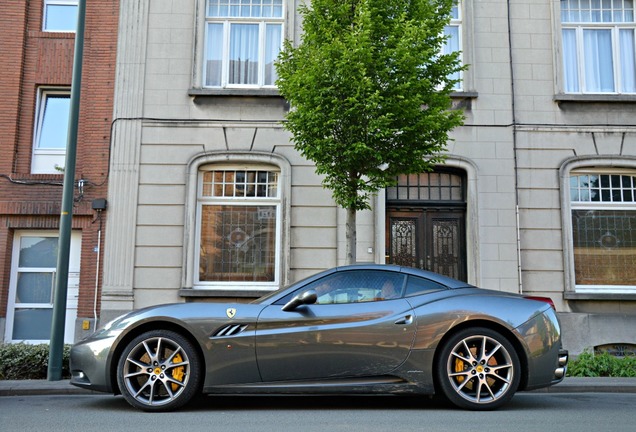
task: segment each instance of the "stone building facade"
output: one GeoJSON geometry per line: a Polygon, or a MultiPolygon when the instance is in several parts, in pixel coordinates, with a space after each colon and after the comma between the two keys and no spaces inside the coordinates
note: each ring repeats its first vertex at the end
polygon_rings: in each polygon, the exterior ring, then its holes
{"type": "MultiPolygon", "coordinates": [[[[636,343],[636,284],[633,275],[636,206],[635,24],[633,0],[596,3],[590,0],[461,0],[447,30],[451,41],[447,48],[462,50],[462,59],[469,67],[452,99],[456,107],[465,111],[465,125],[453,131],[446,164],[432,173],[400,177],[398,186],[378,192],[371,209],[358,215],[358,261],[403,263],[443,272],[486,288],[552,298],[561,317],[565,347],[575,354],[594,347],[620,351],[633,350],[636,343]]],[[[191,0],[132,0],[121,3],[114,97],[103,279],[100,314],[103,322],[122,312],[161,302],[247,300],[344,261],[344,216],[308,160],[300,157],[280,123],[289,107],[275,89],[272,62],[283,37],[298,42],[302,29],[297,10],[301,0],[191,0]]]]}
{"type": "MultiPolygon", "coordinates": [[[[633,220],[634,197],[630,197],[635,159],[633,63],[634,6],[629,0],[600,11],[589,1],[463,1],[457,8],[449,31],[469,68],[453,99],[466,113],[465,125],[455,130],[448,146],[448,162],[434,174],[401,179],[400,186],[377,193],[372,210],[359,216],[357,255],[360,261],[398,262],[406,248],[412,264],[449,272],[485,288],[552,297],[563,321],[565,345],[574,352],[605,345],[634,346],[635,291],[629,268],[634,253],[628,224],[633,220]],[[593,61],[589,38],[600,48],[606,35],[594,34],[600,21],[609,27],[613,43],[625,47],[615,55],[611,87],[584,65],[593,61]],[[614,202],[590,197],[604,191],[603,182],[620,182],[620,188],[606,188],[610,195],[623,194],[614,202]],[[610,222],[600,226],[578,224],[590,210],[610,222]],[[597,275],[586,281],[584,276],[595,268],[605,268],[609,276],[597,275]],[[573,201],[574,181],[589,191],[573,201]],[[449,258],[460,264],[444,265],[449,258]]],[[[251,3],[262,8],[242,11],[240,2],[206,1],[181,2],[167,0],[124,4],[121,16],[111,177],[109,223],[102,317],[151,304],[168,301],[214,301],[231,298],[243,301],[344,261],[344,213],[336,207],[310,162],[299,156],[280,124],[288,107],[278,95],[268,74],[268,48],[262,46],[254,77],[233,75],[232,43],[250,26],[272,29],[273,37],[262,28],[256,37],[266,45],[282,36],[298,41],[301,30],[296,1],[265,0],[251,3]],[[232,260],[232,252],[238,261],[270,260],[261,283],[240,282],[244,270],[229,270],[228,280],[218,276],[223,259],[232,260]],[[225,220],[229,207],[249,208],[254,198],[252,232],[239,223],[216,232],[226,246],[211,242],[204,227],[225,220]],[[260,173],[276,176],[276,194],[265,197],[242,192],[236,182],[260,173]],[[255,258],[250,243],[272,247],[255,258]]]]}

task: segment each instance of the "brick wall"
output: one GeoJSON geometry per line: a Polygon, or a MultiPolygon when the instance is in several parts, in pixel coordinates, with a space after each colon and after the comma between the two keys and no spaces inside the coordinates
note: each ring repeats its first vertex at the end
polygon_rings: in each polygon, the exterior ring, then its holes
{"type": "MultiPolygon", "coordinates": [[[[0,75],[0,138],[0,248],[0,317],[6,317],[13,233],[17,230],[45,229],[58,230],[63,175],[30,175],[34,127],[38,88],[42,86],[71,86],[75,33],[42,32],[43,0],[27,2],[5,2],[0,15],[0,28],[4,29],[1,45],[3,71],[0,75]]],[[[114,74],[116,54],[119,1],[108,0],[97,2],[87,2],[76,172],[76,180],[85,179],[83,194],[76,188],[73,228],[82,230],[82,250],[78,317],[92,317],[97,263],[95,250],[99,223],[95,222],[96,214],[91,207],[92,199],[107,197],[107,185],[114,74]]]]}

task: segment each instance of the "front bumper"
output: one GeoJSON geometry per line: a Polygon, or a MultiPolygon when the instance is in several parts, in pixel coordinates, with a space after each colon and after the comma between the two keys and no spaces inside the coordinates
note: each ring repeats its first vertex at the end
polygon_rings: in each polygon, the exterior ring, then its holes
{"type": "Polygon", "coordinates": [[[103,392],[112,393],[113,389],[111,384],[109,368],[110,362],[111,349],[115,340],[114,336],[97,339],[88,339],[75,344],[72,348],[70,354],[71,384],[85,389],[103,392]]]}

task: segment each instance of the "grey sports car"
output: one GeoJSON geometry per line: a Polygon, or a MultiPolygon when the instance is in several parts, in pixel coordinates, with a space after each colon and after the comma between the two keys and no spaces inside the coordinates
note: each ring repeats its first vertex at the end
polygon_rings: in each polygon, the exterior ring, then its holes
{"type": "Polygon", "coordinates": [[[568,353],[562,349],[559,321],[549,299],[525,298],[519,295],[483,289],[433,273],[404,267],[377,265],[354,265],[327,270],[247,304],[191,303],[161,305],[135,311],[118,318],[74,346],[71,351],[72,384],[87,389],[121,394],[133,406],[146,411],[165,411],[181,407],[199,393],[245,394],[272,393],[369,393],[440,394],[459,407],[478,410],[494,409],[509,401],[517,391],[547,387],[562,380],[566,372],[568,353]]]}

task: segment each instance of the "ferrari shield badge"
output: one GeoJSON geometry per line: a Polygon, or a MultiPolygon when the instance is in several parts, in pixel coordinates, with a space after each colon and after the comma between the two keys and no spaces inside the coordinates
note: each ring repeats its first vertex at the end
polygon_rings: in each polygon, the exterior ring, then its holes
{"type": "Polygon", "coordinates": [[[231,319],[236,315],[237,310],[234,308],[227,308],[226,313],[227,317],[231,319]]]}

